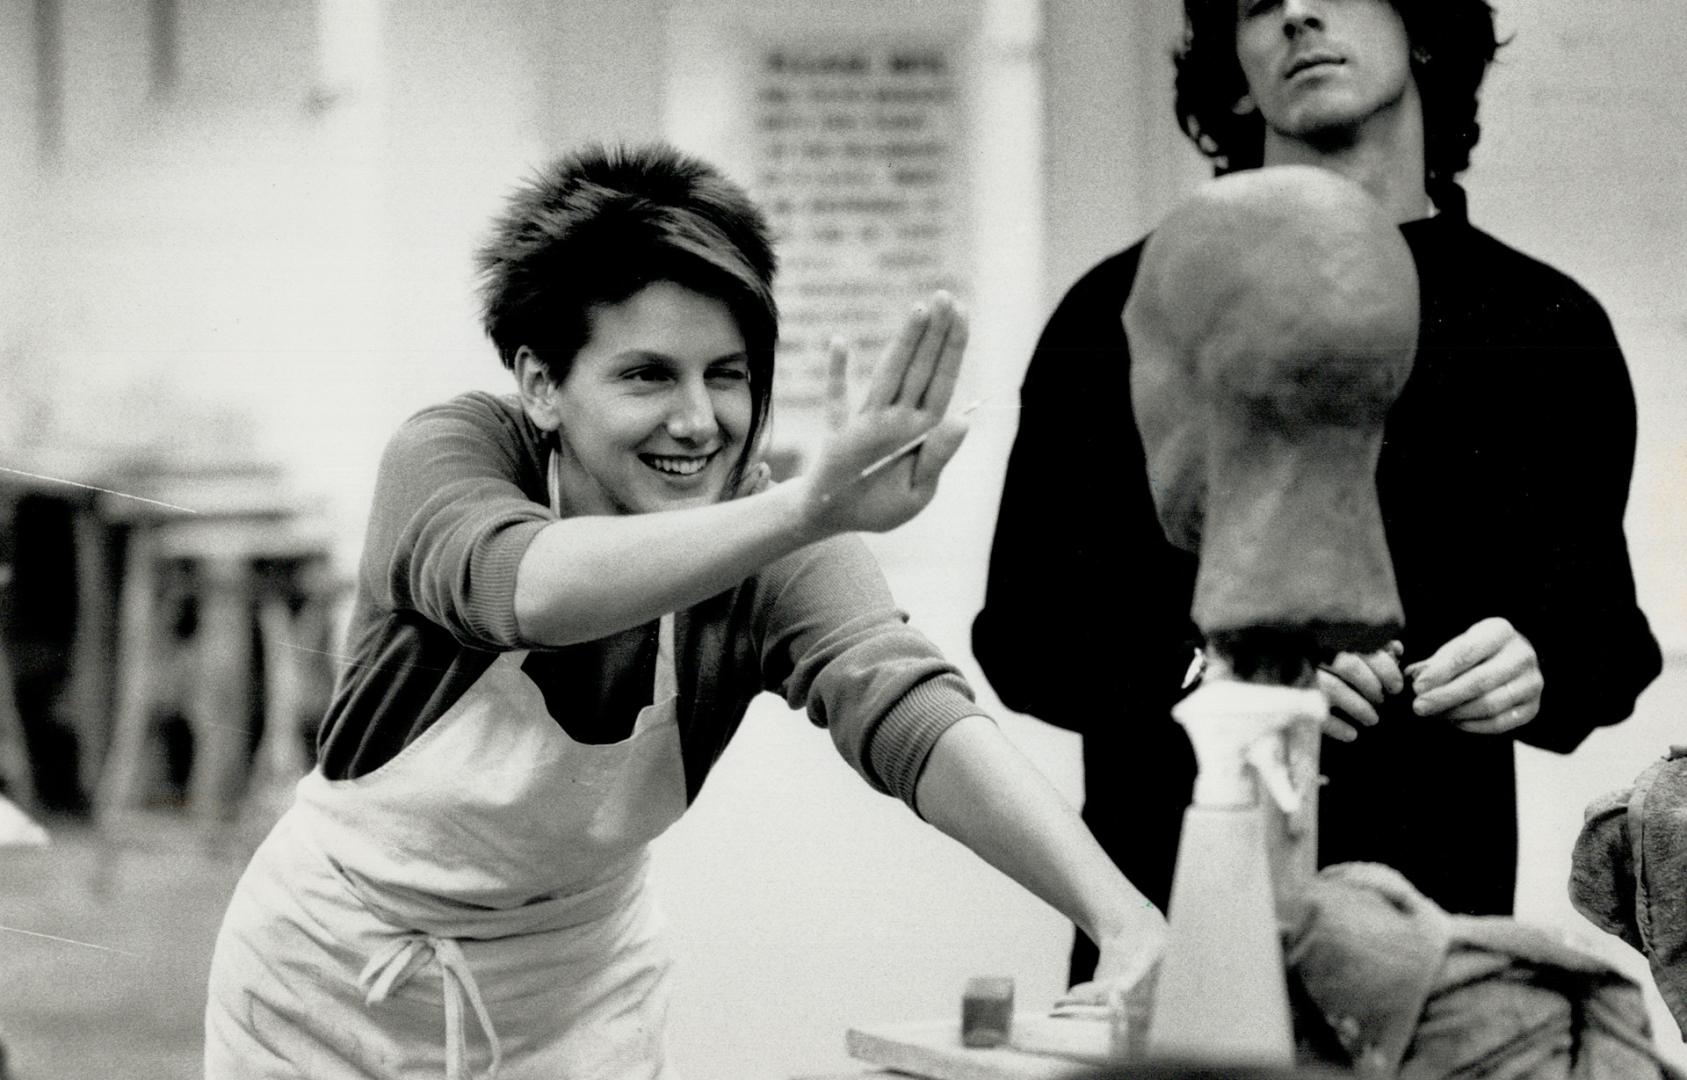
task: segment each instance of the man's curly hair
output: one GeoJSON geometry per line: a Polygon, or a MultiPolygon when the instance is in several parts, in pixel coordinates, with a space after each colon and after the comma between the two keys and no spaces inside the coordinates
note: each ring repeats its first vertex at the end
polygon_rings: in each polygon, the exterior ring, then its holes
{"type": "Polygon", "coordinates": [[[669,280],[726,303],[745,342],[754,413],[745,444],[752,447],[770,409],[777,312],[772,290],[776,262],[765,217],[744,190],[706,163],[661,144],[608,148],[595,144],[549,163],[513,192],[477,254],[483,326],[507,368],[513,368],[518,350],[528,346],[554,381],[566,379],[574,357],[590,338],[593,314],[600,307],[624,301],[649,284],[669,280]]]}
{"type": "MultiPolygon", "coordinates": [[[[1389,0],[1404,22],[1412,50],[1410,64],[1424,108],[1426,189],[1439,205],[1458,174],[1469,167],[1471,152],[1479,138],[1478,89],[1501,44],[1496,37],[1493,7],[1485,0],[1389,0]]],[[[1175,54],[1175,107],[1180,127],[1212,162],[1218,175],[1262,165],[1265,123],[1256,109],[1238,116],[1233,107],[1249,91],[1235,51],[1237,0],[1184,0],[1185,24],[1183,42],[1175,54]]]]}

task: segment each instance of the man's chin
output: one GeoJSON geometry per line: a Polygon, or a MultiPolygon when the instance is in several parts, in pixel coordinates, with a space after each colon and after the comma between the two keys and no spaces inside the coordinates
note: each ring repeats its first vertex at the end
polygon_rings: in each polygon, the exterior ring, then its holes
{"type": "Polygon", "coordinates": [[[1279,135],[1329,152],[1356,144],[1368,120],[1385,110],[1344,93],[1326,92],[1298,103],[1290,110],[1284,124],[1274,126],[1279,135]]]}

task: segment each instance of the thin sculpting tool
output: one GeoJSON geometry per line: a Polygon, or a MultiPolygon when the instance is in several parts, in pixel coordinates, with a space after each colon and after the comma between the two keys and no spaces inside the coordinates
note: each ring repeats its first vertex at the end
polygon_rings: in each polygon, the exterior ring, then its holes
{"type": "MultiPolygon", "coordinates": [[[[885,469],[902,457],[919,449],[937,431],[936,425],[868,465],[858,475],[858,479],[866,479],[885,469]]],[[[977,399],[962,409],[958,415],[962,417],[968,416],[987,401],[991,395],[986,395],[977,399]]]]}

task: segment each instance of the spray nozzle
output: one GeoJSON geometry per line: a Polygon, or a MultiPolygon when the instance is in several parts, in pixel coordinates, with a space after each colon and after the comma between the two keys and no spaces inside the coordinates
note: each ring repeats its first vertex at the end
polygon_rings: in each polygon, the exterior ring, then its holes
{"type": "Polygon", "coordinates": [[[1285,814],[1293,814],[1300,806],[1305,777],[1297,777],[1290,749],[1292,731],[1299,725],[1320,723],[1327,714],[1327,704],[1319,691],[1220,679],[1207,680],[1174,708],[1173,717],[1186,728],[1196,752],[1198,771],[1194,794],[1194,804],[1213,807],[1255,805],[1262,789],[1285,814]]]}

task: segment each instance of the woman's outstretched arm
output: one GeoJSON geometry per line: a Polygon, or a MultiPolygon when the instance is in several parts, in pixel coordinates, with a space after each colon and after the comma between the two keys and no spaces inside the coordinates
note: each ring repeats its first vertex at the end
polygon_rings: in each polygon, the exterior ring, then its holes
{"type": "Polygon", "coordinates": [[[1128,987],[1150,972],[1164,949],[1166,918],[1119,872],[1072,807],[987,717],[976,715],[955,722],[936,740],[916,787],[917,808],[923,817],[1065,915],[1101,946],[1101,960],[1095,978],[1128,987]]]}
{"type": "Polygon", "coordinates": [[[884,531],[909,520],[931,500],[941,471],[958,447],[965,429],[958,419],[946,419],[967,337],[966,316],[951,298],[940,293],[912,314],[877,367],[863,408],[824,446],[814,467],[801,477],[758,494],[704,507],[632,515],[569,517],[544,527],[529,545],[516,571],[515,616],[523,638],[535,644],[558,646],[601,637],[691,605],[727,589],[767,564],[815,540],[850,531],[884,531]],[[879,458],[929,430],[933,435],[918,451],[864,479],[860,473],[879,458]]]}

